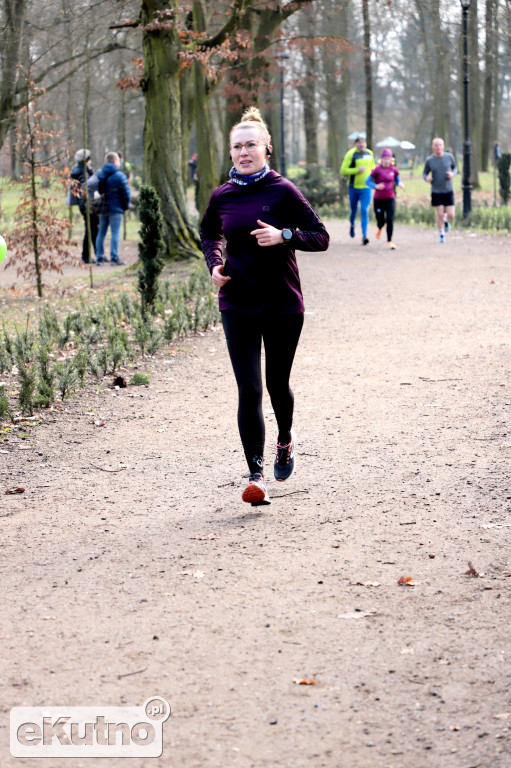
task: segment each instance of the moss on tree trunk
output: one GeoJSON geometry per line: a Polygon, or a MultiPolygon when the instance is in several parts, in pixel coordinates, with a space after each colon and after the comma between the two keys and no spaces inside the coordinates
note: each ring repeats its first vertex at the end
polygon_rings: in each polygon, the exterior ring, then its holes
{"type": "Polygon", "coordinates": [[[171,21],[173,12],[177,9],[177,1],[153,0],[143,0],[141,17],[145,26],[143,38],[145,67],[144,90],[146,109],[144,136],[144,149],[145,171],[148,183],[156,189],[161,203],[165,232],[166,256],[173,259],[199,256],[199,240],[197,231],[190,221],[186,203],[185,190],[182,173],[182,136],[181,132],[180,63],[177,55],[180,48],[176,30],[171,21]],[[166,23],[147,28],[152,22],[159,21],[158,12],[166,14],[162,19],[166,23]]]}

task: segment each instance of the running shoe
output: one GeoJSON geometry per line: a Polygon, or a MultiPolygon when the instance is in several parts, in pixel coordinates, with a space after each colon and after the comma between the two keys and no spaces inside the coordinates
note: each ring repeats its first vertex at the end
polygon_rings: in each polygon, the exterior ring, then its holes
{"type": "Polygon", "coordinates": [[[375,236],[377,240],[379,240],[381,236],[382,232],[382,229],[377,229],[376,235],[375,236]]]}
{"type": "Polygon", "coordinates": [[[369,239],[365,235],[362,239],[362,243],[364,246],[370,243],[369,239]]]}
{"type": "Polygon", "coordinates": [[[396,248],[395,244],[392,242],[390,241],[386,243],[386,246],[388,249],[395,250],[396,248]]]}
{"type": "Polygon", "coordinates": [[[445,241],[445,235],[444,233],[440,233],[439,236],[439,241],[440,243],[444,243],[445,241]]]}
{"type": "Polygon", "coordinates": [[[445,233],[448,233],[450,229],[450,224],[449,220],[445,219],[444,221],[444,225],[445,233]]]}
{"type": "Polygon", "coordinates": [[[287,444],[281,444],[277,442],[276,455],[274,466],[274,476],[277,481],[285,481],[293,474],[296,464],[295,460],[296,440],[296,435],[293,429],[291,431],[291,441],[287,444]]]}
{"type": "Polygon", "coordinates": [[[264,478],[261,473],[253,473],[248,475],[249,481],[242,495],[242,500],[253,505],[271,504],[264,478]]]}
{"type": "Polygon", "coordinates": [[[355,227],[356,226],[352,225],[350,227],[350,233],[349,233],[351,238],[354,238],[355,236],[355,227]]]}

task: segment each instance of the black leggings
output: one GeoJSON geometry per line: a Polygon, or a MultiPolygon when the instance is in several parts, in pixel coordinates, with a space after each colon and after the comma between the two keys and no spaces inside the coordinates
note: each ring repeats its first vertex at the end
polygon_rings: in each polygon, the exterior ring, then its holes
{"type": "Polygon", "coordinates": [[[227,345],[239,392],[238,425],[243,448],[250,472],[262,471],[265,437],[265,426],[262,409],[261,341],[264,341],[266,361],[266,385],[276,417],[279,432],[278,441],[284,443],[288,441],[293,419],[294,397],[289,385],[290,374],[303,323],[303,314],[276,315],[272,314],[251,315],[232,310],[224,310],[221,314],[227,345]]]}
{"type": "Polygon", "coordinates": [[[387,225],[387,238],[388,242],[392,242],[393,227],[393,223],[395,212],[395,198],[386,198],[382,199],[374,199],[373,202],[378,229],[382,230],[386,222],[387,225]]]}

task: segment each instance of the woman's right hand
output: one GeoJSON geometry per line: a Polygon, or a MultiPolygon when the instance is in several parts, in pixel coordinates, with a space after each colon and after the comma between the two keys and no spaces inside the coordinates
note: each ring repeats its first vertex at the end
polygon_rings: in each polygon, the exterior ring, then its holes
{"type": "Polygon", "coordinates": [[[212,280],[213,284],[219,287],[223,287],[231,278],[231,277],[223,275],[224,267],[223,265],[218,265],[213,267],[211,275],[212,280]]]}

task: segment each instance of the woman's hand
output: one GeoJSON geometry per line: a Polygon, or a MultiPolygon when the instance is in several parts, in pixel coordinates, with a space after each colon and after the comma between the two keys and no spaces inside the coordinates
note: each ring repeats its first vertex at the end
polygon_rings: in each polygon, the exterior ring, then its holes
{"type": "Polygon", "coordinates": [[[382,182],[379,183],[375,185],[375,187],[378,190],[383,190],[385,188],[385,184],[382,182]]]}
{"type": "Polygon", "coordinates": [[[216,265],[218,266],[213,267],[211,275],[212,280],[213,284],[219,287],[223,287],[232,277],[222,275],[225,266],[221,265],[216,265]]]}
{"type": "Polygon", "coordinates": [[[403,182],[401,180],[397,186],[402,189],[405,189],[405,186],[403,182]]]}
{"type": "Polygon", "coordinates": [[[272,246],[283,243],[282,231],[258,219],[257,223],[261,228],[253,230],[250,234],[255,236],[259,246],[264,247],[272,246]]]}

